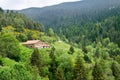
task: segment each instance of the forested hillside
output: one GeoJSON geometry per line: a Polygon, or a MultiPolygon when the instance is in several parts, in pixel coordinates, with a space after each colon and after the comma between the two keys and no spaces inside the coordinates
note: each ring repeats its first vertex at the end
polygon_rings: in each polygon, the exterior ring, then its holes
{"type": "Polygon", "coordinates": [[[1,8],[0,11],[0,18],[1,16],[0,21],[0,25],[1,23],[0,28],[1,31],[2,27],[4,27],[10,25],[15,27],[15,29],[16,27],[18,31],[19,31],[24,28],[31,29],[35,30],[44,31],[44,26],[41,24],[36,22],[22,14],[17,13],[19,12],[14,12],[9,10],[3,11],[1,8]]]}
{"type": "Polygon", "coordinates": [[[68,3],[64,3],[59,5],[37,9],[35,8],[25,10],[21,11],[32,17],[30,18],[25,15],[15,11],[8,10],[4,10],[0,7],[0,80],[120,80],[120,14],[120,10],[119,6],[120,2],[119,0],[85,0],[76,2],[68,3]],[[51,46],[48,48],[29,48],[23,45],[23,41],[24,42],[28,40],[39,40],[45,42],[51,46]],[[45,25],[45,30],[43,25],[39,21],[43,22],[45,25]],[[32,18],[39,22],[37,22],[31,19],[32,18]]]}
{"type": "Polygon", "coordinates": [[[14,37],[15,35],[17,39],[22,42],[27,40],[36,39],[42,39],[43,41],[47,41],[47,40],[51,42],[55,40],[56,40],[57,37],[54,38],[54,37],[51,38],[46,35],[49,35],[53,36],[55,35],[52,29],[52,33],[51,33],[50,29],[47,34],[43,31],[45,31],[44,26],[40,23],[33,20],[27,17],[26,15],[18,13],[18,12],[7,10],[5,11],[1,9],[3,8],[0,8],[0,31],[3,33],[9,33],[9,32],[13,34],[14,34],[14,37]]]}
{"type": "Polygon", "coordinates": [[[45,71],[44,70],[47,70],[48,68],[49,67],[45,66],[50,61],[48,54],[50,51],[50,49],[43,51],[47,54],[44,54],[42,55],[42,59],[46,60],[47,56],[49,61],[46,62],[45,60],[44,68],[42,73],[40,75],[40,66],[43,66],[40,63],[42,62],[41,59],[38,49],[33,50],[35,49],[24,47],[22,44],[22,42],[24,42],[28,40],[34,40],[38,39],[47,43],[52,43],[58,40],[58,38],[57,36],[51,28],[50,28],[48,33],[45,33],[44,30],[44,26],[40,23],[36,22],[24,15],[16,12],[15,11],[7,10],[7,11],[0,8],[0,80],[44,80],[48,79],[45,71]],[[45,56],[44,58],[43,55],[45,56]],[[34,60],[35,58],[35,62],[34,60]],[[44,75],[41,75],[42,74],[44,75]]]}
{"type": "Polygon", "coordinates": [[[24,13],[35,20],[38,21],[42,22],[45,26],[46,30],[50,27],[52,27],[57,34],[64,40],[64,38],[66,38],[70,41],[68,42],[78,43],[76,44],[82,43],[82,41],[85,37],[86,41],[86,44],[88,44],[97,40],[100,40],[100,38],[104,38],[109,37],[111,41],[115,42],[116,43],[120,46],[120,44],[118,40],[119,34],[119,29],[116,28],[119,28],[119,22],[120,2],[119,0],[84,0],[82,1],[66,3],[63,3],[58,5],[45,7],[41,8],[33,8],[25,9],[21,11],[20,12],[24,13]],[[112,35],[108,35],[111,34],[111,30],[113,33],[114,34],[112,35]],[[114,35],[116,35],[116,39],[115,36],[113,39],[113,36],[114,35]],[[35,13],[30,13],[33,12],[35,13]]]}

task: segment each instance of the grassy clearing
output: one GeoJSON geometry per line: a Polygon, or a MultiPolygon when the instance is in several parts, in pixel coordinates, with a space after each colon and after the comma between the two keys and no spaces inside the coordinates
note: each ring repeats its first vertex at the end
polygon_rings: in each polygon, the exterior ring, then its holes
{"type": "MultiPolygon", "coordinates": [[[[57,50],[66,51],[64,52],[68,51],[71,46],[71,45],[61,41],[62,42],[56,42],[51,46],[54,46],[56,50],[57,50]]],[[[75,51],[76,52],[81,51],[81,49],[74,47],[75,51]]]]}
{"type": "MultiPolygon", "coordinates": [[[[66,43],[62,41],[58,42],[56,42],[51,46],[54,46],[56,50],[56,51],[57,54],[55,55],[60,56],[66,54],[67,54],[71,46],[71,45],[66,43]]],[[[83,55],[82,50],[78,48],[74,47],[75,53],[74,51],[73,57],[75,58],[77,55],[77,53],[81,53],[82,57],[83,55]]]]}
{"type": "Polygon", "coordinates": [[[58,50],[63,50],[68,51],[70,47],[70,45],[64,42],[56,42],[51,46],[53,46],[58,50]]]}

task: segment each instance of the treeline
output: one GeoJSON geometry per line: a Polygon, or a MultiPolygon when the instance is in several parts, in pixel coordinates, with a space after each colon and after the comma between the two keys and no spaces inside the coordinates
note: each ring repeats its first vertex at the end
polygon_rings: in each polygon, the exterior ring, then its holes
{"type": "Polygon", "coordinates": [[[44,26],[40,23],[36,22],[31,19],[27,17],[23,14],[21,14],[15,11],[9,10],[4,11],[1,7],[0,10],[0,22],[1,26],[0,24],[0,30],[2,30],[2,27],[5,27],[9,25],[14,27],[15,29],[16,27],[16,31],[20,32],[21,31],[25,28],[27,29],[38,30],[42,32],[44,31],[44,26]]]}
{"type": "Polygon", "coordinates": [[[55,33],[58,33],[64,41],[65,37],[66,38],[70,41],[68,42],[75,43],[76,43],[80,46],[78,47],[88,45],[94,42],[101,41],[102,41],[102,39],[109,37],[110,39],[110,41],[114,42],[120,46],[120,42],[119,44],[120,38],[120,14],[118,14],[116,15],[105,19],[100,22],[91,22],[89,21],[83,24],[79,23],[79,22],[72,24],[69,25],[69,23],[61,27],[56,27],[57,32],[55,33]]]}
{"type": "Polygon", "coordinates": [[[69,41],[67,42],[75,43],[79,44],[79,48],[80,47],[83,40],[85,39],[86,41],[86,45],[101,39],[104,38],[102,39],[109,37],[111,41],[117,43],[120,47],[119,38],[120,31],[116,28],[119,28],[119,24],[120,20],[119,21],[120,15],[120,1],[112,0],[84,0],[82,1],[66,3],[61,4],[53,6],[42,8],[33,8],[25,9],[20,12],[22,12],[24,13],[35,20],[38,21],[42,22],[45,26],[46,30],[46,32],[49,27],[52,27],[56,33],[60,36],[62,40],[66,40],[66,37],[69,41]],[[114,34],[110,35],[112,31],[113,33],[114,34]],[[31,12],[33,11],[34,13],[31,12]]]}
{"type": "Polygon", "coordinates": [[[41,23],[34,21],[23,14],[19,13],[15,11],[9,10],[4,11],[1,7],[0,9],[0,18],[1,16],[0,21],[0,30],[1,34],[8,33],[12,34],[21,42],[27,41],[28,40],[39,39],[43,41],[48,42],[50,43],[55,41],[58,40],[58,37],[51,28],[49,29],[47,33],[45,33],[45,31],[44,27],[41,23]]]}

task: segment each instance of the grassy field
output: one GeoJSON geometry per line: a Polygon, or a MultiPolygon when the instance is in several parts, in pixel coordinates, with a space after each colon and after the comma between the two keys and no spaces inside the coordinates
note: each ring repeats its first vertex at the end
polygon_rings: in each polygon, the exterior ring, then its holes
{"type": "MultiPolygon", "coordinates": [[[[61,56],[62,54],[65,55],[63,54],[68,54],[69,48],[70,50],[71,45],[66,43],[62,41],[58,42],[60,41],[56,42],[53,44],[51,45],[54,46],[56,50],[54,51],[56,51],[56,55],[61,56]]],[[[75,51],[73,55],[75,58],[77,55],[77,53],[81,53],[82,57],[83,55],[82,50],[78,48],[74,47],[74,51],[75,51]]]]}
{"type": "Polygon", "coordinates": [[[62,42],[56,42],[51,46],[54,46],[57,50],[60,49],[58,50],[63,50],[68,51],[70,47],[70,45],[66,43],[61,41],[62,42]]]}

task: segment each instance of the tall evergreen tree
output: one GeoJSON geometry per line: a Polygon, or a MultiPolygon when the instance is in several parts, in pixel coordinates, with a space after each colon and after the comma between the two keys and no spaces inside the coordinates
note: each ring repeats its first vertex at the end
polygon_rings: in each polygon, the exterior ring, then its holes
{"type": "Polygon", "coordinates": [[[31,60],[31,64],[32,66],[36,66],[37,67],[39,71],[39,75],[42,75],[42,61],[40,53],[38,49],[34,49],[34,52],[32,53],[31,60]]]}
{"type": "Polygon", "coordinates": [[[77,57],[74,69],[74,80],[87,80],[88,78],[88,74],[85,66],[85,62],[84,61],[80,55],[80,53],[77,57]]]}
{"type": "Polygon", "coordinates": [[[50,55],[51,61],[50,68],[49,69],[50,73],[49,76],[50,80],[56,80],[56,78],[55,74],[57,70],[57,64],[55,54],[55,48],[53,46],[51,50],[49,57],[50,55]]]}
{"type": "Polygon", "coordinates": [[[96,48],[95,55],[93,55],[97,58],[100,58],[100,53],[99,48],[96,48]]]}
{"type": "Polygon", "coordinates": [[[68,52],[68,54],[72,54],[76,51],[74,51],[74,47],[72,46],[71,46],[68,52]]]}
{"type": "Polygon", "coordinates": [[[56,76],[56,80],[66,80],[64,74],[63,70],[61,69],[63,68],[57,68],[56,76]]]}
{"type": "Polygon", "coordinates": [[[113,62],[111,67],[113,76],[115,77],[115,80],[120,80],[120,66],[117,64],[119,63],[113,62]]]}
{"type": "Polygon", "coordinates": [[[91,60],[87,54],[84,54],[84,58],[85,62],[90,63],[91,63],[91,60]]]}
{"type": "Polygon", "coordinates": [[[93,70],[92,74],[93,76],[93,80],[105,80],[105,75],[102,68],[102,64],[101,66],[98,62],[96,62],[94,67],[93,70]]]}

